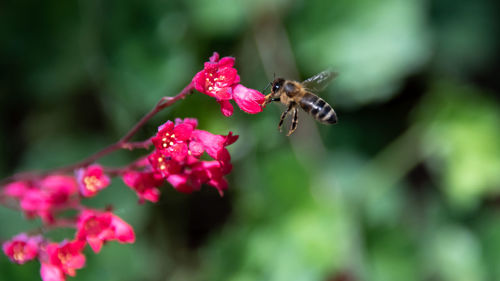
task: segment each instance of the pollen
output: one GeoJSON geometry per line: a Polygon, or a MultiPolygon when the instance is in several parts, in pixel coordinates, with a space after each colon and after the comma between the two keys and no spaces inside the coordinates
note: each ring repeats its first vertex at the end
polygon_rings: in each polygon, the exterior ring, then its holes
{"type": "Polygon", "coordinates": [[[63,253],[62,251],[60,252],[59,252],[57,256],[63,264],[68,262],[70,261],[72,256],[71,257],[71,253],[67,252],[68,253],[63,253]]]}
{"type": "Polygon", "coordinates": [[[83,179],[86,188],[91,191],[96,191],[98,186],[100,185],[100,182],[98,178],[94,176],[88,176],[83,179]]]}
{"type": "Polygon", "coordinates": [[[23,261],[25,256],[23,252],[16,252],[13,256],[14,260],[19,261],[23,261]]]}
{"type": "Polygon", "coordinates": [[[24,248],[22,244],[17,243],[13,248],[14,254],[13,256],[14,260],[19,261],[23,261],[25,257],[24,248]]]}
{"type": "Polygon", "coordinates": [[[170,141],[172,142],[169,142],[169,145],[172,145],[170,146],[174,145],[174,142],[170,141]]]}
{"type": "Polygon", "coordinates": [[[213,89],[212,85],[211,87],[210,85],[208,88],[209,91],[212,91],[213,89]]]}

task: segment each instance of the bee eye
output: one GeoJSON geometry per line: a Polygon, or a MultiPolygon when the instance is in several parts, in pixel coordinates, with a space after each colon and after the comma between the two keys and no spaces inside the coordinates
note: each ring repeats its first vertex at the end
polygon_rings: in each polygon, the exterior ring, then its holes
{"type": "Polygon", "coordinates": [[[279,90],[280,89],[280,85],[277,84],[273,86],[273,91],[275,92],[279,90]]]}

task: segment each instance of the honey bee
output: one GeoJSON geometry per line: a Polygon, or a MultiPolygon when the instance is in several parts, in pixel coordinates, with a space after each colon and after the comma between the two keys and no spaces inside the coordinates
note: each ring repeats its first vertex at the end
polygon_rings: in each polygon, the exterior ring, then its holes
{"type": "Polygon", "coordinates": [[[296,130],[298,122],[298,110],[299,106],[306,112],[310,114],[316,120],[324,124],[334,124],[338,121],[337,116],[333,108],[324,100],[310,91],[322,91],[338,74],[330,71],[324,71],[302,82],[288,80],[281,78],[276,78],[272,83],[271,93],[266,95],[263,107],[269,103],[275,101],[279,101],[288,107],[283,113],[282,112],[278,128],[280,131],[283,123],[289,113],[293,114],[292,124],[287,135],[288,137],[296,130]]]}

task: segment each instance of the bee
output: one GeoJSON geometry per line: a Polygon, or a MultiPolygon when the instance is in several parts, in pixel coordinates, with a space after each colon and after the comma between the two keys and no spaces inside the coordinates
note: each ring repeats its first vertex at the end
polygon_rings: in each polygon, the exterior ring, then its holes
{"type": "Polygon", "coordinates": [[[338,121],[337,116],[333,108],[324,100],[310,91],[322,91],[338,74],[330,71],[324,71],[302,82],[288,80],[281,78],[276,78],[272,83],[271,93],[266,95],[263,107],[269,103],[275,101],[279,101],[288,107],[283,113],[282,112],[278,128],[280,131],[284,121],[288,114],[293,114],[292,124],[287,135],[288,137],[296,130],[298,122],[298,110],[299,106],[306,112],[310,114],[316,120],[324,124],[334,124],[338,121]]]}

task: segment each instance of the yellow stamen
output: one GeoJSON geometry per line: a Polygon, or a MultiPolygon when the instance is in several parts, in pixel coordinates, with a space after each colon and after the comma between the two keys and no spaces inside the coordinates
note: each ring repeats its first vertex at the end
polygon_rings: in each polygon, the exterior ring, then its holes
{"type": "Polygon", "coordinates": [[[16,243],[16,244],[13,249],[14,253],[13,258],[17,261],[23,261],[25,257],[24,248],[22,244],[16,243]]]}
{"type": "Polygon", "coordinates": [[[96,191],[101,182],[100,181],[96,176],[88,176],[83,179],[86,188],[91,191],[96,191]]]}

